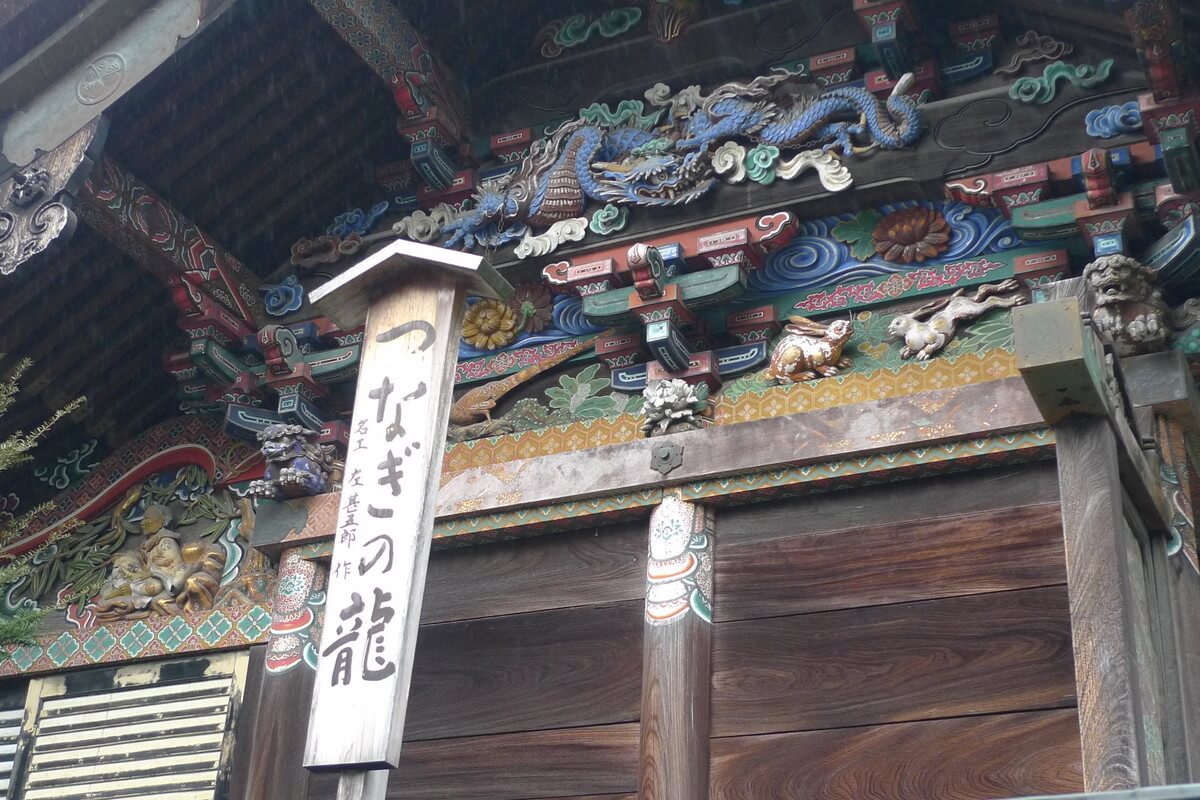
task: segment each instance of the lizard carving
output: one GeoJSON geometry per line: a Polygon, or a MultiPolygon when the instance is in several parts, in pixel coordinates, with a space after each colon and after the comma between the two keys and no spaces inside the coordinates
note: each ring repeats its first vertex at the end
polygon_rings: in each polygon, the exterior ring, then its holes
{"type": "Polygon", "coordinates": [[[501,398],[518,386],[574,357],[592,346],[593,342],[579,342],[553,357],[508,376],[469,390],[452,403],[449,415],[452,439],[479,438],[505,432],[503,420],[492,420],[491,413],[501,398]]]}

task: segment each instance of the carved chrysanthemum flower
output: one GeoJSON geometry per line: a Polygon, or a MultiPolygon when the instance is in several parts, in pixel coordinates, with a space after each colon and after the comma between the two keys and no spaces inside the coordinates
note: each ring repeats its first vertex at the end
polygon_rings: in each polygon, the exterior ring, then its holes
{"type": "Polygon", "coordinates": [[[518,325],[522,326],[524,330],[535,333],[544,329],[551,321],[553,313],[553,299],[549,290],[539,282],[517,286],[508,304],[518,316],[518,325]]]}
{"type": "Polygon", "coordinates": [[[887,261],[910,263],[914,261],[920,262],[937,256],[948,249],[950,237],[949,225],[943,214],[930,208],[915,207],[891,213],[882,219],[876,227],[872,236],[876,252],[887,261]]]}
{"type": "Polygon", "coordinates": [[[485,299],[475,303],[466,312],[463,325],[463,337],[469,344],[480,349],[493,350],[508,344],[516,335],[518,323],[517,315],[507,303],[499,300],[485,299]]]}

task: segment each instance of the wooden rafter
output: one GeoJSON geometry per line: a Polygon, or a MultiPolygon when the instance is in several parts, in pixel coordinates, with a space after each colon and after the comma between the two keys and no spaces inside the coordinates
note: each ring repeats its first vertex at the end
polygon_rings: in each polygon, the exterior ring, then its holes
{"type": "Polygon", "coordinates": [[[85,185],[80,198],[80,216],[91,226],[167,284],[176,303],[186,315],[199,323],[215,325],[229,335],[247,335],[257,330],[264,318],[257,277],[220,243],[175,209],[133,174],[109,157],[105,157],[93,176],[85,185]]]}
{"type": "Polygon", "coordinates": [[[311,0],[312,5],[394,94],[406,122],[421,122],[434,107],[461,132],[464,117],[461,100],[445,69],[433,55],[423,37],[395,5],[364,0],[311,0]]]}

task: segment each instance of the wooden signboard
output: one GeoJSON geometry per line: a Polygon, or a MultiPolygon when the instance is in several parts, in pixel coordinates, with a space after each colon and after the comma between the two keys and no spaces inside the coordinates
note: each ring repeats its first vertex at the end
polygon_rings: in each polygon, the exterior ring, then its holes
{"type": "Polygon", "coordinates": [[[309,769],[350,771],[358,785],[378,783],[363,771],[393,768],[399,759],[443,450],[466,291],[496,296],[507,288],[481,257],[398,240],[313,293],[314,303],[344,328],[359,322],[364,308],[366,326],[339,510],[318,669],[309,724],[305,763],[309,769]]]}

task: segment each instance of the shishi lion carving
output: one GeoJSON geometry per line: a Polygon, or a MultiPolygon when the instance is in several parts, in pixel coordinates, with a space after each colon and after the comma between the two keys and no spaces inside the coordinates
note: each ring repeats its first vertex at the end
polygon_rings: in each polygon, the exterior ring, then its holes
{"type": "Polygon", "coordinates": [[[1094,296],[1096,306],[1092,318],[1097,332],[1106,343],[1111,343],[1119,356],[1141,354],[1164,349],[1169,330],[1168,309],[1157,286],[1157,273],[1130,257],[1123,255],[1111,255],[1096,259],[1084,268],[1083,277],[1094,296]]]}
{"type": "Polygon", "coordinates": [[[266,499],[283,499],[314,495],[329,491],[330,476],[335,464],[334,447],[315,442],[318,433],[294,424],[270,424],[257,434],[267,465],[263,479],[252,482],[248,488],[248,495],[266,499]]]}

